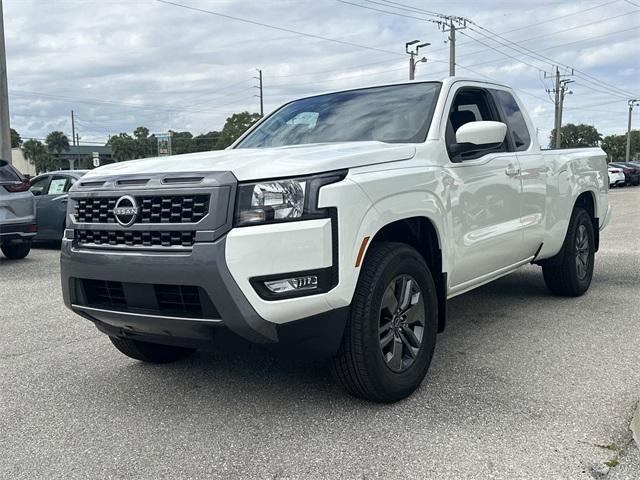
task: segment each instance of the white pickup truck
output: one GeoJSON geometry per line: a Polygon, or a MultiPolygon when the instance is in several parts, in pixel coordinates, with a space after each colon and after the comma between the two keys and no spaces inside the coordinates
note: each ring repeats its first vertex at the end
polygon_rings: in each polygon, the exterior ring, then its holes
{"type": "Polygon", "coordinates": [[[447,300],[505,275],[526,264],[539,264],[550,292],[573,297],[585,293],[591,282],[600,233],[610,218],[606,156],[599,148],[540,151],[532,122],[510,87],[455,76],[441,81],[403,83],[322,94],[287,103],[256,124],[227,150],[116,163],[91,171],[71,188],[61,260],[64,301],[69,308],[95,323],[124,355],[147,362],[164,362],[179,359],[208,344],[224,329],[254,342],[287,344],[329,352],[336,376],[350,393],[375,401],[392,402],[407,396],[419,386],[430,365],[438,333],[445,329],[447,300]]]}

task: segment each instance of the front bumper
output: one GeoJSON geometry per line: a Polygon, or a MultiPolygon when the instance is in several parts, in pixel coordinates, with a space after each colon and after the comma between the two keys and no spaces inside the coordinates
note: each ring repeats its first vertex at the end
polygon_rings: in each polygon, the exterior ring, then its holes
{"type": "Polygon", "coordinates": [[[319,344],[330,353],[336,350],[342,336],[348,308],[333,309],[309,316],[284,323],[276,323],[263,319],[253,307],[230,273],[225,260],[227,235],[213,242],[196,243],[189,252],[131,252],[96,250],[78,248],[71,239],[63,239],[61,254],[61,273],[64,302],[71,310],[92,321],[104,332],[113,335],[171,344],[194,345],[212,341],[219,329],[225,328],[254,343],[310,343],[317,352],[319,344]],[[163,284],[170,285],[186,285],[201,288],[213,305],[215,314],[197,318],[187,315],[165,315],[129,307],[120,309],[96,307],[88,302],[82,286],[85,280],[125,282],[129,285],[163,284]]]}

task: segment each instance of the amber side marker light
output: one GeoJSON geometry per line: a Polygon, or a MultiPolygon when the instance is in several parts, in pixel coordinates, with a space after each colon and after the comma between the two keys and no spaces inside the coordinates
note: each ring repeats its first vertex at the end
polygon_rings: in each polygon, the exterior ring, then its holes
{"type": "Polygon", "coordinates": [[[360,267],[366,248],[371,237],[367,236],[363,238],[363,239],[357,256],[355,266],[356,268],[360,267]]]}

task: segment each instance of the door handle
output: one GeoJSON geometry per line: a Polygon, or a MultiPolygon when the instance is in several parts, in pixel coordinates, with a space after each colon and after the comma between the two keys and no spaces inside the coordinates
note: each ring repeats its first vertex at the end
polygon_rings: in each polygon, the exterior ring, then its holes
{"type": "Polygon", "coordinates": [[[514,165],[513,164],[509,164],[506,168],[505,173],[508,176],[515,176],[519,174],[520,173],[520,169],[514,165]]]}

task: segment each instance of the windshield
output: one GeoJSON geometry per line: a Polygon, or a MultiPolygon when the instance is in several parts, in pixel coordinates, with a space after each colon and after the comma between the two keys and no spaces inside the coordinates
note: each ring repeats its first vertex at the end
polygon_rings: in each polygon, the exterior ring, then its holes
{"type": "Polygon", "coordinates": [[[368,141],[378,141],[390,143],[410,143],[423,142],[426,137],[440,89],[440,83],[430,82],[369,88],[316,96],[291,102],[275,112],[238,144],[235,148],[251,148],[274,147],[315,143],[368,141]]]}

